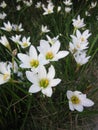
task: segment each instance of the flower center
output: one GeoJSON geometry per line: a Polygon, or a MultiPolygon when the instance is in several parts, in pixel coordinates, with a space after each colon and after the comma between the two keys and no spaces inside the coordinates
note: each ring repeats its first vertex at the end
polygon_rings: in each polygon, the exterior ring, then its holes
{"type": "Polygon", "coordinates": [[[71,98],[71,102],[74,104],[79,104],[80,103],[80,99],[76,96],[72,96],[71,98]]]}
{"type": "Polygon", "coordinates": [[[9,76],[9,74],[4,74],[3,76],[3,80],[7,80],[9,76]]]}
{"type": "Polygon", "coordinates": [[[82,37],[81,40],[83,42],[86,40],[82,37]]]}
{"type": "Polygon", "coordinates": [[[37,60],[32,59],[30,62],[30,66],[32,67],[36,67],[34,68],[38,67],[39,63],[39,61],[37,60]]]}
{"type": "Polygon", "coordinates": [[[51,11],[52,10],[48,9],[48,13],[51,13],[51,11]]]}
{"type": "Polygon", "coordinates": [[[23,44],[24,47],[27,47],[28,45],[25,41],[23,44]]]}
{"type": "Polygon", "coordinates": [[[47,52],[46,57],[47,61],[49,58],[50,60],[53,59],[54,56],[52,52],[47,52]]]}
{"type": "Polygon", "coordinates": [[[48,88],[47,87],[49,84],[49,80],[45,78],[46,79],[41,79],[39,82],[40,87],[44,88],[48,88]]]}

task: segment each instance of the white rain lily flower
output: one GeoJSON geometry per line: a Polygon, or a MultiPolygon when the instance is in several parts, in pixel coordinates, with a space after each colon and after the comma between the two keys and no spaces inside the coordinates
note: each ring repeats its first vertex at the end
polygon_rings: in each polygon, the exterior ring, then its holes
{"type": "Polygon", "coordinates": [[[41,28],[42,33],[45,33],[50,32],[50,31],[47,26],[42,25],[41,28]]]}
{"type": "Polygon", "coordinates": [[[25,38],[27,37],[23,37],[21,42],[20,40],[19,43],[22,48],[25,48],[31,45],[30,38],[31,37],[25,38]]]}
{"type": "Polygon", "coordinates": [[[3,19],[1,20],[5,19],[6,15],[7,17],[7,14],[3,12],[4,13],[0,13],[0,19],[3,19]]]}
{"type": "Polygon", "coordinates": [[[25,0],[23,2],[26,6],[30,7],[33,3],[32,0],[27,1],[25,0]]]}
{"type": "Polygon", "coordinates": [[[7,5],[4,0],[3,2],[2,0],[2,4],[1,2],[0,7],[5,8],[7,5]]]}
{"type": "Polygon", "coordinates": [[[36,93],[40,91],[45,95],[49,97],[51,97],[53,92],[52,91],[52,87],[54,87],[58,85],[61,81],[62,80],[58,78],[54,79],[55,75],[55,70],[53,66],[52,67],[52,64],[48,70],[48,74],[44,66],[40,66],[39,71],[38,69],[38,73],[34,74],[33,72],[27,71],[26,72],[26,76],[28,80],[32,83],[33,83],[29,89],[29,92],[32,93],[36,93]]]}
{"type": "Polygon", "coordinates": [[[96,2],[91,2],[91,4],[90,8],[95,8],[97,4],[97,0],[96,2]]]}
{"type": "Polygon", "coordinates": [[[87,11],[85,11],[85,15],[87,16],[91,16],[91,14],[87,11]]]}
{"type": "Polygon", "coordinates": [[[23,0],[18,0],[15,2],[19,2],[23,0]]]}
{"type": "Polygon", "coordinates": [[[6,24],[4,21],[3,25],[4,23],[4,27],[1,27],[1,29],[9,32],[12,31],[12,26],[10,22],[8,21],[6,24]]]}
{"type": "Polygon", "coordinates": [[[71,9],[70,7],[65,7],[65,12],[68,13],[72,10],[71,9]]]}
{"type": "Polygon", "coordinates": [[[37,8],[41,8],[42,4],[41,2],[37,2],[35,6],[37,8]]]}
{"type": "Polygon", "coordinates": [[[43,15],[47,15],[53,13],[54,6],[52,2],[49,2],[47,7],[46,9],[45,5],[42,5],[42,7],[45,12],[44,11],[43,15]]]}
{"type": "Polygon", "coordinates": [[[59,42],[58,37],[59,39],[59,35],[57,35],[57,36],[52,38],[47,35],[46,36],[47,38],[49,43],[53,45],[54,44],[57,42],[59,42]]]}
{"type": "Polygon", "coordinates": [[[66,0],[62,2],[67,6],[73,5],[72,4],[71,0],[66,0]]]}
{"type": "Polygon", "coordinates": [[[89,47],[86,45],[90,44],[88,42],[84,43],[82,43],[78,40],[74,40],[73,44],[71,41],[69,44],[69,49],[72,54],[74,54],[78,52],[79,51],[81,51],[87,49],[89,47]]]}
{"type": "Polygon", "coordinates": [[[16,8],[17,11],[20,11],[21,10],[21,6],[19,5],[17,5],[16,8]]]}
{"type": "Polygon", "coordinates": [[[37,48],[40,53],[40,55],[42,58],[42,59],[46,60],[47,64],[48,63],[51,61],[57,61],[62,58],[66,57],[69,53],[68,51],[59,51],[61,43],[60,42],[56,42],[56,43],[50,46],[51,45],[47,42],[49,41],[41,40],[40,42],[40,46],[38,47],[37,48]]]}
{"type": "Polygon", "coordinates": [[[5,35],[3,36],[1,36],[0,43],[9,49],[10,49],[10,45],[8,40],[5,35]]]}
{"type": "Polygon", "coordinates": [[[76,62],[78,66],[81,66],[87,63],[90,58],[90,56],[87,56],[86,58],[86,52],[85,51],[81,52],[83,51],[79,52],[78,52],[74,54],[74,57],[76,62]]]}
{"type": "Polygon", "coordinates": [[[61,6],[58,6],[57,8],[57,12],[60,12],[61,10],[61,6]]]}
{"type": "Polygon", "coordinates": [[[12,24],[13,30],[19,32],[23,31],[24,29],[22,27],[22,23],[18,24],[20,25],[14,24],[12,24]]]}
{"type": "Polygon", "coordinates": [[[20,67],[23,68],[30,68],[33,70],[31,71],[37,72],[38,69],[40,65],[45,65],[46,63],[47,62],[42,59],[40,58],[42,57],[38,56],[37,51],[33,45],[31,45],[29,51],[29,53],[28,54],[18,53],[17,57],[18,55],[18,57],[21,61],[20,67]]]}
{"type": "Polygon", "coordinates": [[[10,66],[5,62],[0,62],[0,85],[5,83],[9,81],[11,77],[11,73],[10,66]]]}
{"type": "Polygon", "coordinates": [[[71,111],[78,110],[76,111],[82,112],[83,111],[83,107],[90,107],[94,105],[94,102],[86,97],[86,94],[84,94],[79,91],[72,91],[68,90],[67,93],[67,97],[69,101],[69,107],[71,111]]]}
{"type": "Polygon", "coordinates": [[[77,19],[73,19],[72,21],[74,22],[72,23],[74,27],[78,29],[84,27],[85,26],[84,22],[84,18],[81,19],[80,16],[79,14],[77,17],[77,19]]]}
{"type": "Polygon", "coordinates": [[[20,42],[21,35],[19,35],[15,34],[17,35],[13,36],[10,38],[13,42],[18,43],[20,42]]]}
{"type": "Polygon", "coordinates": [[[76,30],[76,36],[72,35],[71,35],[73,43],[75,39],[76,42],[76,40],[80,42],[82,43],[80,44],[86,43],[89,41],[87,40],[91,35],[91,33],[89,33],[89,30],[85,30],[82,34],[79,30],[76,30]]]}

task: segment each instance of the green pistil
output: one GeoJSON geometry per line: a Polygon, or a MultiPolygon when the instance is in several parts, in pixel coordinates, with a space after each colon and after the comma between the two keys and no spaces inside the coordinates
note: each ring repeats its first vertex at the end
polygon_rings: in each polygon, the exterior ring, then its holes
{"type": "Polygon", "coordinates": [[[49,58],[50,60],[53,59],[54,56],[52,52],[48,52],[46,55],[46,59],[48,60],[49,58]]]}
{"type": "Polygon", "coordinates": [[[80,99],[76,96],[72,96],[71,98],[71,102],[74,104],[79,104],[80,103],[80,99]]]}
{"type": "Polygon", "coordinates": [[[28,45],[25,41],[23,44],[24,47],[27,47],[28,45]]]}
{"type": "Polygon", "coordinates": [[[34,59],[30,61],[30,66],[32,67],[36,67],[34,68],[38,67],[39,63],[39,61],[38,60],[34,60],[34,59]]]}
{"type": "Polygon", "coordinates": [[[44,88],[48,88],[47,87],[49,84],[49,80],[47,79],[41,79],[39,83],[40,87],[44,88]]]}

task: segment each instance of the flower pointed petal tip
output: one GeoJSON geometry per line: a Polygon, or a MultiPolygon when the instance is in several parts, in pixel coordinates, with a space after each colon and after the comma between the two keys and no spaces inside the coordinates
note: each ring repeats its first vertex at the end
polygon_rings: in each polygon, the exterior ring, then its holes
{"type": "Polygon", "coordinates": [[[29,89],[29,93],[36,93],[40,91],[42,89],[38,86],[32,85],[29,89]]]}

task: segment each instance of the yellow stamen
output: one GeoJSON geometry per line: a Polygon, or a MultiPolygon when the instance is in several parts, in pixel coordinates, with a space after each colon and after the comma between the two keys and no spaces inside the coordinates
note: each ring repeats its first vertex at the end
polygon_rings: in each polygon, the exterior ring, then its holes
{"type": "Polygon", "coordinates": [[[32,59],[30,62],[30,66],[32,67],[36,67],[35,68],[39,65],[39,61],[37,60],[32,59]]]}
{"type": "Polygon", "coordinates": [[[47,87],[49,84],[49,80],[47,79],[41,79],[39,83],[40,87],[44,88],[48,88],[47,87]]]}
{"type": "Polygon", "coordinates": [[[72,96],[71,98],[71,102],[74,104],[79,104],[80,103],[80,99],[76,96],[72,96]]]}
{"type": "Polygon", "coordinates": [[[46,59],[53,59],[54,56],[52,52],[47,52],[46,57],[46,59]]]}
{"type": "Polygon", "coordinates": [[[7,79],[9,76],[9,74],[4,74],[3,76],[3,80],[7,80],[7,79]]]}

